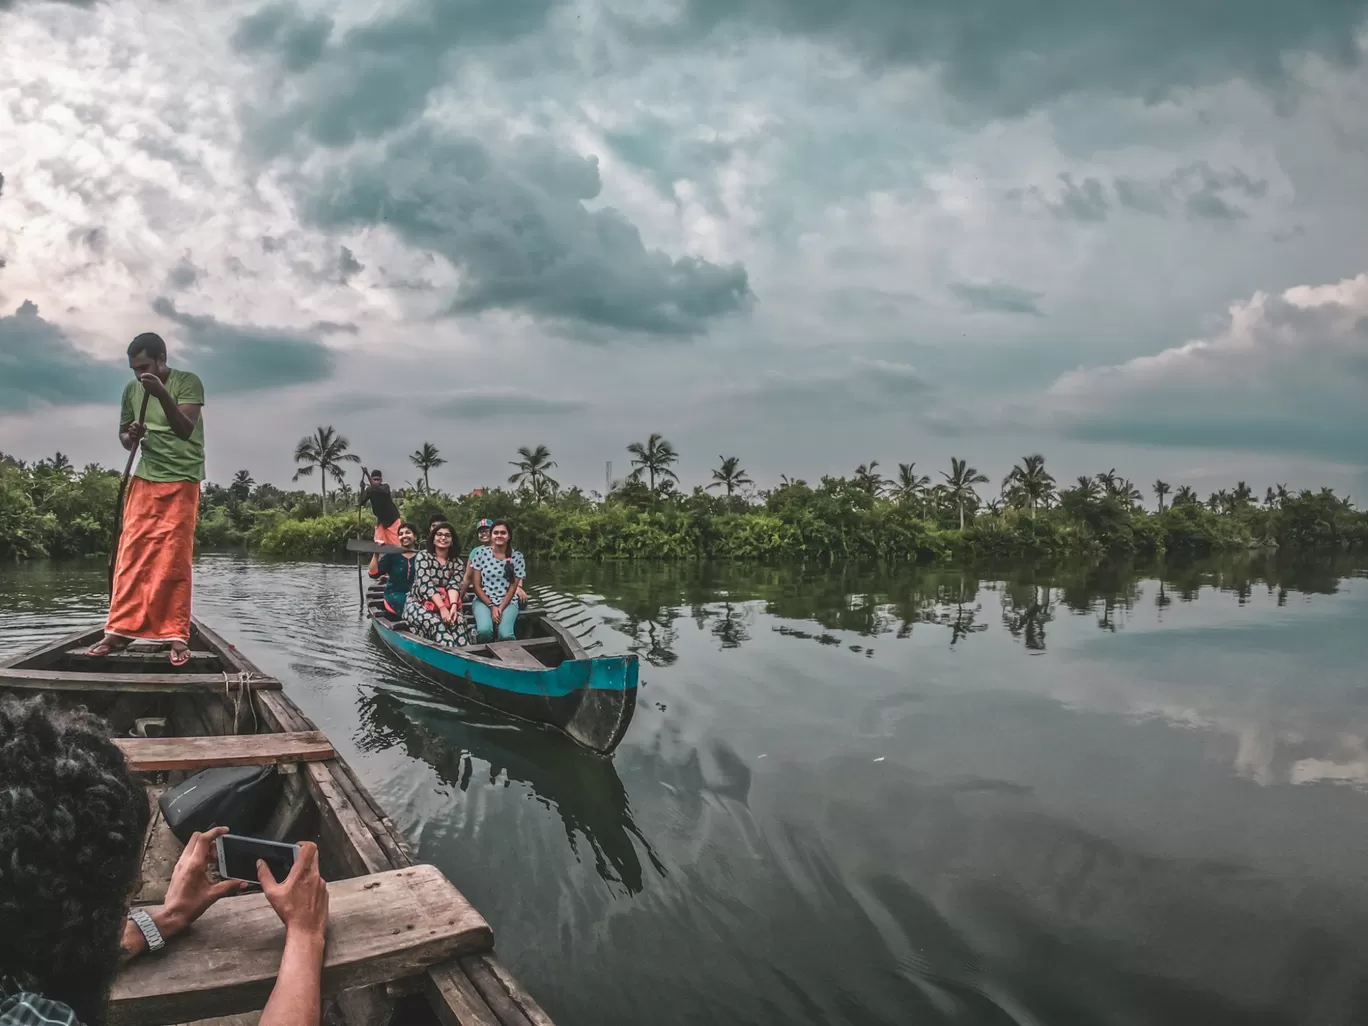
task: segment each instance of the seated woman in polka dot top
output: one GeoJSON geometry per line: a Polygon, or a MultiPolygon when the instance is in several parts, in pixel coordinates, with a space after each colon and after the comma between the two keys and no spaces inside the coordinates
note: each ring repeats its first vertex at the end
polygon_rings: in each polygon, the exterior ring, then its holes
{"type": "Polygon", "coordinates": [[[511,528],[506,520],[498,519],[492,524],[489,545],[478,546],[470,553],[469,564],[473,571],[473,584],[476,596],[472,605],[478,641],[487,643],[497,637],[500,641],[513,639],[519,607],[517,594],[526,576],[526,564],[522,553],[511,548],[511,528]]]}

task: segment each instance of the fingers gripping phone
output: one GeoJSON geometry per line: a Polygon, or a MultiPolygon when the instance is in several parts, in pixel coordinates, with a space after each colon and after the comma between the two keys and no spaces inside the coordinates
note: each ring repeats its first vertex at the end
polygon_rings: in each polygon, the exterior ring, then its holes
{"type": "Polygon", "coordinates": [[[277,842],[263,839],[229,834],[216,838],[219,874],[221,878],[243,880],[255,883],[259,882],[256,864],[258,860],[264,861],[276,882],[283,882],[290,872],[299,853],[299,845],[277,842]]]}

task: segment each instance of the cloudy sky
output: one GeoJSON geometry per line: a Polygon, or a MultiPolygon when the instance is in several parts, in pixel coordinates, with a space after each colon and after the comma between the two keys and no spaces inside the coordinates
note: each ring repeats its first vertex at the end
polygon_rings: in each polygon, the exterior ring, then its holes
{"type": "Polygon", "coordinates": [[[0,2],[0,449],[30,458],[61,448],[78,461],[120,462],[114,431],[128,339],[154,329],[205,382],[210,478],[288,479],[294,441],[320,423],[336,425],[370,464],[412,480],[405,454],[432,440],[450,460],[433,482],[455,489],[501,481],[517,445],[548,443],[565,482],[602,488],[605,460],[626,471],[625,444],[659,430],[681,450],[684,483],[700,482],[720,454],[737,454],[759,483],[909,460],[932,472],[963,456],[998,480],[1016,458],[1040,450],[1061,479],[1115,467],[1142,483],[1326,485],[1368,495],[1368,0],[1268,0],[1026,3],[1016,0],[413,0],[189,4],[0,2]]]}

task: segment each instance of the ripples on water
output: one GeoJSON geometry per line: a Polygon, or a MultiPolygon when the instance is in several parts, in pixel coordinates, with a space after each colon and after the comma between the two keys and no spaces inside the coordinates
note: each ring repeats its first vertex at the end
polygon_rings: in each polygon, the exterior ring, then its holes
{"type": "MultiPolygon", "coordinates": [[[[612,761],[597,759],[550,735],[435,701],[386,657],[360,621],[354,568],[203,556],[196,570],[196,610],[272,673],[333,739],[427,859],[442,867],[494,924],[501,951],[562,1026],[698,1023],[1351,1024],[1368,1018],[1368,701],[1365,696],[1367,582],[1354,565],[1250,563],[1167,572],[1162,582],[1119,571],[859,574],[706,567],[540,566],[538,596],[595,651],[639,653],[645,681],[634,726],[612,761]]],[[[101,566],[40,564],[0,570],[0,652],[12,652],[88,624],[104,603],[101,566]]]]}

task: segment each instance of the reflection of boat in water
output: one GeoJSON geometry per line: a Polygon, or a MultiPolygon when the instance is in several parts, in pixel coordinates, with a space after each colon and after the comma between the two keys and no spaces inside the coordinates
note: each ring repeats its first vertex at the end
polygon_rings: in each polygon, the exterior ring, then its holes
{"type": "Polygon", "coordinates": [[[500,772],[529,786],[540,801],[560,814],[570,846],[578,854],[581,835],[590,844],[598,876],[611,883],[620,883],[633,895],[643,888],[643,869],[636,841],[655,870],[664,876],[665,868],[633,820],[627,793],[611,761],[602,759],[547,733],[513,729],[494,714],[471,708],[458,710],[380,687],[360,701],[363,736],[358,739],[360,746],[374,751],[400,744],[408,754],[430,765],[445,784],[467,790],[473,775],[475,759],[488,764],[493,776],[500,772]]]}

